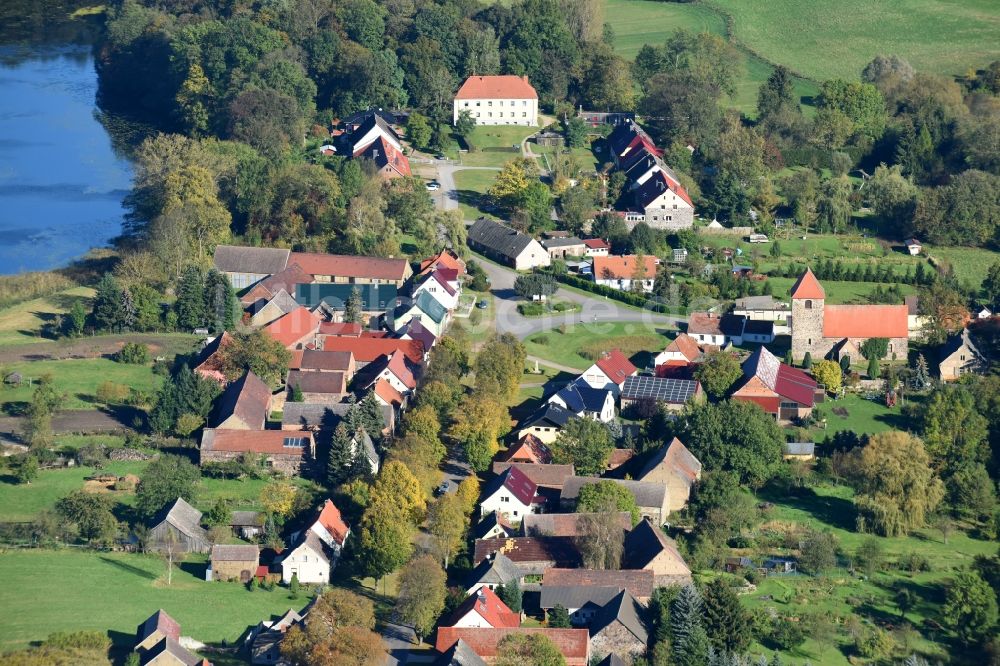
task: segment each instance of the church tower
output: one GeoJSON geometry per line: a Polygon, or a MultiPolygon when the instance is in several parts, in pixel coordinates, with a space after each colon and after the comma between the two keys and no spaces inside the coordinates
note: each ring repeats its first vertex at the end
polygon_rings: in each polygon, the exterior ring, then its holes
{"type": "Polygon", "coordinates": [[[792,353],[793,359],[797,362],[802,360],[806,352],[811,352],[814,361],[820,360],[817,356],[817,352],[828,348],[824,343],[824,320],[825,292],[811,269],[807,268],[791,288],[791,323],[792,353]]]}

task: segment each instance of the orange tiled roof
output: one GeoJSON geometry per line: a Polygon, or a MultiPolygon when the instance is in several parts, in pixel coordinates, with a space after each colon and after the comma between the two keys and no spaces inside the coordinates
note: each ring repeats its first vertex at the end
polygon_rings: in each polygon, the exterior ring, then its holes
{"type": "Polygon", "coordinates": [[[340,544],[343,544],[349,531],[348,527],[343,519],[339,509],[335,506],[331,500],[327,499],[317,520],[340,544]]]}
{"type": "Polygon", "coordinates": [[[797,280],[791,288],[791,298],[796,299],[825,299],[825,292],[810,268],[807,268],[805,272],[797,280]]]}
{"type": "Polygon", "coordinates": [[[596,364],[614,384],[620,384],[625,381],[626,377],[633,375],[638,370],[620,350],[616,349],[602,355],[596,364]]]}
{"type": "Polygon", "coordinates": [[[470,76],[461,86],[456,95],[456,99],[538,99],[537,93],[528,81],[527,77],[521,77],[513,75],[495,75],[493,76],[470,76]]]}
{"type": "Polygon", "coordinates": [[[452,626],[474,610],[493,628],[515,628],[520,626],[520,614],[513,612],[490,588],[483,586],[477,593],[470,595],[440,626],[452,626]]]}
{"type": "MultiPolygon", "coordinates": [[[[593,266],[593,274],[596,279],[633,279],[636,273],[638,265],[638,257],[635,255],[613,256],[600,256],[594,257],[593,266]]],[[[652,256],[645,256],[643,263],[645,270],[645,275],[643,279],[653,279],[656,275],[656,258],[652,256]]]]}
{"type": "Polygon", "coordinates": [[[374,391],[379,397],[388,404],[401,406],[403,403],[403,397],[391,384],[388,380],[380,379],[375,382],[374,391]]]}
{"type": "Polygon", "coordinates": [[[696,341],[687,333],[680,334],[667,346],[666,351],[675,351],[681,354],[689,361],[694,361],[701,356],[701,351],[696,341]]]}
{"type": "Polygon", "coordinates": [[[875,337],[894,338],[906,338],[908,334],[908,306],[904,305],[826,305],[824,309],[824,336],[830,338],[871,338],[875,337]]]}
{"type": "Polygon", "coordinates": [[[274,339],[286,347],[293,346],[303,338],[317,331],[320,323],[320,318],[307,308],[301,306],[266,326],[263,330],[274,339]]]}

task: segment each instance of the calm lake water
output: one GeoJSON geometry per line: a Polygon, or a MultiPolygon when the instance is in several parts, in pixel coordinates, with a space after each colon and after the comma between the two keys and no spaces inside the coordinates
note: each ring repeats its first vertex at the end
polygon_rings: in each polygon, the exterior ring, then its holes
{"type": "Polygon", "coordinates": [[[97,76],[89,46],[0,47],[0,274],[60,267],[88,252],[89,248],[103,246],[120,233],[123,213],[121,202],[130,187],[130,163],[113,151],[110,137],[96,117],[97,76]]]}

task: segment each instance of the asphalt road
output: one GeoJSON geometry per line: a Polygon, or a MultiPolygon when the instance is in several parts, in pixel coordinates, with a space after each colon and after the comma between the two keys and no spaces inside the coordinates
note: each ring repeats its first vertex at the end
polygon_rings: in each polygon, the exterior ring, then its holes
{"type": "Polygon", "coordinates": [[[477,170],[500,171],[500,168],[490,167],[473,167],[457,165],[438,165],[437,170],[438,174],[437,179],[440,184],[440,189],[432,195],[437,206],[444,210],[457,210],[459,207],[459,201],[457,187],[454,180],[454,173],[457,171],[468,170],[477,170]]]}

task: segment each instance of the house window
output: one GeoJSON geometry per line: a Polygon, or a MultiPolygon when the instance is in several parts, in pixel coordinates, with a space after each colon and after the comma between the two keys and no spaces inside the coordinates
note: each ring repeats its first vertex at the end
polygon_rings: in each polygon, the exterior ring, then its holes
{"type": "Polygon", "coordinates": [[[488,106],[491,107],[493,106],[493,102],[492,101],[488,101],[488,106]]]}
{"type": "Polygon", "coordinates": [[[811,345],[812,344],[812,340],[810,337],[807,341],[807,344],[811,345]]]}
{"type": "Polygon", "coordinates": [[[480,112],[476,112],[476,118],[479,118],[480,116],[480,112]]]}
{"type": "Polygon", "coordinates": [[[464,102],[464,107],[468,108],[470,106],[468,101],[464,102]]]}
{"type": "Polygon", "coordinates": [[[676,205],[675,203],[673,206],[674,209],[677,209],[678,207],[677,203],[676,205]]]}
{"type": "Polygon", "coordinates": [[[513,516],[517,517],[519,514],[517,510],[513,511],[513,516]]]}
{"type": "Polygon", "coordinates": [[[805,309],[807,309],[811,310],[813,305],[812,300],[806,300],[805,303],[805,309]]]}
{"type": "Polygon", "coordinates": [[[477,107],[480,107],[481,106],[481,102],[479,101],[477,101],[476,104],[477,107]]]}
{"type": "Polygon", "coordinates": [[[522,112],[522,117],[526,117],[526,112],[522,112]]]}
{"type": "Polygon", "coordinates": [[[492,112],[488,112],[488,117],[492,118],[493,115],[492,112]]]}
{"type": "Polygon", "coordinates": [[[506,503],[510,501],[510,498],[506,496],[501,496],[500,501],[502,503],[506,503]]]}
{"type": "Polygon", "coordinates": [[[522,105],[525,106],[527,106],[527,100],[523,100],[525,101],[522,101],[522,105]]]}
{"type": "Polygon", "coordinates": [[[966,359],[965,355],[964,354],[960,356],[960,360],[965,361],[966,359]]]}

